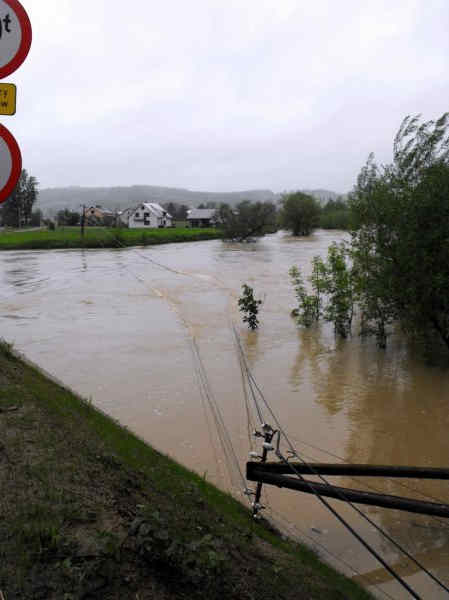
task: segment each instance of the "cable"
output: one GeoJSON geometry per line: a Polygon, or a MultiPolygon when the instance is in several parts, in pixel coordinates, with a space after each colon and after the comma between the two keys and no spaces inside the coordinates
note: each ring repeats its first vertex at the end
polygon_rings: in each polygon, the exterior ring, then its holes
{"type": "Polygon", "coordinates": [[[222,476],[220,465],[218,458],[217,449],[216,449],[212,434],[212,430],[210,421],[204,396],[201,386],[199,386],[200,390],[201,402],[205,419],[207,426],[209,438],[210,445],[212,446],[213,450],[215,463],[217,466],[217,472],[218,478],[222,483],[224,488],[224,480],[222,476]]]}
{"type": "MultiPolygon", "coordinates": [[[[403,488],[418,494],[425,498],[444,504],[446,501],[429,494],[427,494],[401,481],[388,477],[387,480],[390,481],[403,488]]],[[[307,446],[343,462],[349,464],[354,464],[340,456],[334,453],[324,449],[309,442],[302,440],[291,438],[297,443],[307,446]]],[[[441,520],[436,517],[432,517],[437,520],[443,525],[446,524],[441,520]]],[[[351,478],[356,481],[358,479],[351,478]]],[[[371,489],[377,489],[372,487],[371,489]]]]}
{"type": "Polygon", "coordinates": [[[216,422],[217,430],[220,434],[223,450],[234,465],[236,470],[238,473],[243,484],[243,490],[247,487],[245,478],[240,467],[235,451],[219,407],[212,393],[198,347],[195,339],[193,338],[191,343],[198,366],[201,379],[211,411],[216,422]]]}
{"type": "MultiPolygon", "coordinates": [[[[357,577],[363,578],[364,574],[359,571],[352,565],[344,559],[330,551],[326,546],[314,538],[310,536],[296,524],[292,524],[287,521],[280,512],[270,508],[270,511],[276,515],[276,518],[284,522],[284,526],[286,529],[290,528],[294,531],[296,531],[314,545],[316,545],[332,558],[336,561],[342,564],[353,572],[357,577]]],[[[368,582],[370,586],[374,587],[388,598],[394,600],[392,596],[377,584],[375,583],[368,582]]]]}
{"type": "MultiPolygon", "coordinates": [[[[373,547],[369,545],[342,516],[317,492],[313,486],[309,484],[311,489],[317,498],[348,530],[383,566],[409,593],[412,597],[418,600],[422,599],[389,565],[377,552],[373,547]]],[[[308,483],[296,469],[286,459],[282,457],[282,460],[303,482],[308,483]]]]}
{"type": "MultiPolygon", "coordinates": [[[[378,493],[384,493],[384,491],[373,485],[359,478],[352,476],[346,475],[345,477],[350,480],[355,482],[364,488],[372,490],[378,493]]],[[[438,517],[432,515],[428,515],[428,518],[434,520],[440,527],[449,531],[449,525],[442,519],[438,517]]],[[[420,494],[425,497],[429,498],[438,502],[442,504],[446,503],[436,498],[432,496],[428,496],[422,493],[420,494]]],[[[312,461],[316,461],[315,457],[306,453],[302,452],[302,456],[312,460],[312,461]]],[[[349,461],[346,461],[335,455],[328,453],[332,456],[334,456],[343,462],[347,464],[354,464],[349,461]]],[[[387,476],[385,479],[394,483],[400,484],[401,482],[395,480],[387,476]]],[[[405,484],[404,487],[410,491],[414,491],[413,488],[409,488],[405,484]]],[[[289,438],[296,442],[301,444],[303,442],[295,440],[294,438],[289,438]]]]}
{"type": "MultiPolygon", "coordinates": [[[[198,380],[203,407],[205,409],[204,401],[207,400],[212,416],[214,419],[218,435],[222,448],[231,484],[236,485],[236,483],[231,465],[234,464],[243,485],[243,489],[246,489],[246,480],[243,475],[228,432],[219,408],[212,394],[203,363],[195,339],[191,336],[190,343],[191,349],[198,380]]],[[[185,274],[155,261],[131,248],[135,252],[140,256],[159,267],[176,274],[186,275],[185,274]]],[[[140,283],[145,284],[144,280],[136,275],[129,269],[128,272],[136,278],[140,283]]],[[[129,248],[121,244],[117,238],[113,238],[116,243],[123,248],[129,248]]],[[[188,330],[189,326],[181,316],[184,325],[188,330]]],[[[99,240],[100,243],[105,250],[104,244],[99,240]]],[[[215,454],[215,447],[212,442],[213,449],[215,454]]],[[[207,419],[208,428],[209,423],[207,419]]]]}
{"type": "MultiPolygon", "coordinates": [[[[343,493],[339,493],[340,499],[345,501],[348,504],[363,518],[368,522],[380,533],[426,574],[438,585],[443,589],[449,593],[449,588],[437,578],[394,539],[356,506],[346,498],[343,493]]],[[[334,487],[327,479],[313,469],[313,466],[302,459],[297,453],[291,444],[288,438],[265,400],[266,405],[272,416],[276,420],[277,426],[284,436],[288,443],[292,452],[304,465],[308,467],[313,475],[317,476],[328,486],[332,488],[334,487]]],[[[413,595],[413,590],[383,561],[381,560],[382,563],[397,580],[413,595]]],[[[291,464],[285,458],[281,458],[298,477],[303,481],[308,483],[291,464]]],[[[359,535],[352,532],[363,544],[369,550],[368,546],[359,535]]],[[[326,505],[329,504],[315,491],[315,495],[326,505]]],[[[344,521],[332,510],[339,520],[344,521]]],[[[310,486],[313,491],[313,486],[310,486]]],[[[378,559],[380,558],[374,554],[378,559]]]]}
{"type": "Polygon", "coordinates": [[[254,442],[252,433],[255,428],[251,416],[248,394],[244,369],[241,361],[239,359],[239,364],[241,376],[242,388],[244,397],[246,414],[247,426],[247,430],[248,442],[250,451],[254,451],[254,442]]]}
{"type": "MultiPolygon", "coordinates": [[[[354,529],[315,489],[282,455],[278,455],[299,478],[301,480],[308,484],[311,490],[320,501],[352,534],[390,573],[414,598],[419,599],[420,597],[383,559],[354,529]]],[[[274,420],[279,431],[284,437],[290,447],[290,451],[295,455],[310,469],[311,473],[318,475],[323,482],[330,487],[333,487],[326,479],[314,471],[313,468],[304,461],[298,456],[288,437],[257,384],[251,372],[248,367],[247,372],[271,416],[274,420]]],[[[342,500],[344,500],[364,518],[377,527],[369,518],[350,502],[344,498],[344,494],[340,494],[342,500]]],[[[436,580],[442,587],[446,588],[442,583],[436,580]]],[[[392,543],[396,543],[388,536],[392,543]]],[[[396,546],[401,550],[401,545],[396,546]]],[[[381,528],[378,528],[381,533],[381,528]]]]}
{"type": "Polygon", "coordinates": [[[234,336],[239,352],[238,354],[240,363],[246,373],[249,386],[251,393],[259,419],[262,426],[264,422],[261,409],[257,400],[256,395],[252,386],[250,372],[241,344],[235,325],[233,325],[234,336]]]}
{"type": "MultiPolygon", "coordinates": [[[[443,589],[449,593],[449,588],[435,576],[394,539],[356,506],[346,498],[342,491],[339,495],[341,500],[343,500],[353,508],[357,513],[371,525],[398,549],[413,562],[437,584],[443,589]]],[[[268,403],[259,389],[257,388],[264,402],[272,417],[275,419],[276,425],[281,432],[290,447],[291,452],[306,466],[308,467],[312,474],[317,476],[329,487],[334,487],[327,479],[313,469],[313,466],[302,459],[295,450],[268,403]]],[[[307,482],[287,460],[286,462],[290,468],[295,471],[302,481],[307,482]]],[[[323,501],[323,500],[318,493],[318,497],[323,501]]],[[[392,575],[395,571],[390,571],[392,575]]],[[[411,587],[408,591],[411,593],[411,587]]]]}
{"type": "MultiPolygon", "coordinates": [[[[211,401],[211,393],[204,367],[195,340],[193,340],[193,345],[198,359],[199,369],[199,373],[203,381],[204,389],[215,419],[224,451],[231,459],[234,463],[245,485],[245,479],[244,479],[228,433],[221,414],[215,400],[211,401]],[[220,434],[220,425],[222,430],[220,434]]],[[[280,430],[290,446],[292,452],[294,452],[302,462],[308,466],[312,473],[314,472],[312,467],[299,457],[290,442],[260,390],[250,371],[245,358],[243,358],[243,365],[247,375],[250,389],[260,421],[263,423],[262,413],[253,388],[253,384],[260,395],[267,408],[277,423],[280,430]]],[[[317,496],[324,505],[328,507],[341,522],[346,525],[349,529],[366,548],[370,549],[369,545],[365,542],[337,512],[322,498],[315,492],[317,496]]],[[[384,532],[371,520],[349,502],[349,503],[362,517],[366,519],[388,539],[406,554],[411,560],[415,560],[389,536],[384,532]]],[[[137,253],[145,259],[154,264],[169,271],[179,274],[184,274],[180,272],[165,266],[139,253],[137,253]]],[[[437,583],[449,591],[443,584],[436,579],[423,567],[417,563],[420,567],[432,577],[437,583]]],[[[393,575],[395,575],[375,552],[373,548],[371,551],[393,575]]],[[[404,587],[411,593],[414,594],[413,590],[403,582],[404,587]]],[[[236,336],[240,348],[241,356],[244,356],[240,342],[236,336]]],[[[330,485],[325,478],[319,476],[325,484],[330,485]]],[[[291,470],[296,471],[290,464],[291,470]]],[[[295,473],[302,479],[298,472],[295,473]]],[[[402,581],[399,577],[398,581],[402,581]]],[[[119,241],[115,240],[121,245],[119,241]]]]}

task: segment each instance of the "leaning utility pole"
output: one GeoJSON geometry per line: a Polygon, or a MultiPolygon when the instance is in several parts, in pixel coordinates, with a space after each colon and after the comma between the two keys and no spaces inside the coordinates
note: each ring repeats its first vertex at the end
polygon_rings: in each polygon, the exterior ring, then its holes
{"type": "Polygon", "coordinates": [[[81,227],[81,235],[84,239],[84,235],[85,217],[85,205],[82,205],[82,211],[80,223],[81,227]]]}

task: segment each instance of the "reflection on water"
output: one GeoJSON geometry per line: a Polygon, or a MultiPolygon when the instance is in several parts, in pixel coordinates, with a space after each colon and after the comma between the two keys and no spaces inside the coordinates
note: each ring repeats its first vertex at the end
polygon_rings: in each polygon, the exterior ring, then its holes
{"type": "MultiPolygon", "coordinates": [[[[318,232],[308,238],[294,238],[281,234],[268,236],[255,244],[228,244],[216,241],[135,249],[0,253],[2,292],[0,298],[0,322],[3,336],[34,360],[159,448],[223,487],[229,487],[223,457],[213,452],[219,441],[205,418],[192,352],[192,339],[197,343],[211,389],[221,409],[243,467],[249,447],[247,421],[231,323],[236,322],[249,365],[257,381],[304,458],[319,461],[344,461],[389,464],[445,466],[449,455],[448,426],[449,372],[421,364],[397,333],[385,353],[377,350],[372,340],[336,340],[328,323],[306,330],[298,329],[290,313],[296,302],[287,271],[295,263],[308,275],[310,259],[316,254],[324,255],[330,242],[345,237],[337,232],[318,232]],[[243,282],[253,286],[256,297],[265,299],[260,314],[261,327],[253,333],[242,326],[237,304],[243,282]]],[[[265,487],[273,515],[280,515],[374,581],[395,598],[402,598],[400,589],[312,497],[265,487]]],[[[364,512],[444,580],[448,580],[448,522],[393,511],[364,507],[364,512]]],[[[369,525],[355,518],[349,508],[335,502],[340,510],[380,552],[384,553],[426,600],[446,596],[369,525]]],[[[340,484],[365,489],[368,485],[391,494],[449,500],[448,484],[432,482],[339,479],[340,484]]]]}
{"type": "Polygon", "coordinates": [[[250,368],[254,368],[253,367],[261,357],[263,350],[262,346],[259,343],[259,333],[257,329],[253,330],[247,329],[242,332],[241,336],[241,340],[245,349],[245,354],[249,364],[250,368]]]}

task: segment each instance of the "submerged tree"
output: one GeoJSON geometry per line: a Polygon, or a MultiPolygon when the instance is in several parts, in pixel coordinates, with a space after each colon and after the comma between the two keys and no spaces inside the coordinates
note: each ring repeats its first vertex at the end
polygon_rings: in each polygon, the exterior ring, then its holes
{"type": "Polygon", "coordinates": [[[293,236],[305,236],[310,235],[319,224],[320,206],[315,198],[307,194],[299,192],[285,195],[282,199],[282,207],[279,214],[279,220],[281,227],[292,232],[293,236]]]}
{"type": "Polygon", "coordinates": [[[346,250],[344,245],[332,244],[328,250],[327,260],[323,261],[319,256],[314,257],[312,262],[313,266],[311,275],[308,280],[312,288],[312,294],[307,293],[301,273],[297,267],[292,267],[289,272],[292,279],[298,301],[298,308],[294,311],[299,324],[309,326],[323,317],[326,321],[333,322],[335,333],[346,338],[351,332],[354,304],[354,288],[353,271],[348,267],[346,259],[346,250]]]}
{"type": "Polygon", "coordinates": [[[389,325],[398,322],[405,332],[414,337],[428,336],[432,332],[449,348],[449,112],[437,120],[420,123],[419,116],[405,118],[394,141],[392,164],[379,168],[372,154],[361,171],[349,201],[353,222],[350,242],[345,249],[331,246],[323,273],[327,305],[323,312],[324,317],[334,322],[336,332],[344,336],[348,335],[352,319],[353,307],[357,306],[360,315],[362,335],[375,335],[379,346],[385,347],[389,325]]]}
{"type": "Polygon", "coordinates": [[[313,259],[312,275],[308,279],[312,288],[312,294],[307,293],[304,281],[300,271],[296,266],[291,267],[289,272],[295,291],[299,306],[292,311],[292,315],[297,318],[298,323],[308,327],[314,322],[318,321],[323,313],[323,297],[326,287],[326,267],[320,257],[316,256],[313,259]]]}
{"type": "Polygon", "coordinates": [[[258,202],[242,201],[233,208],[226,204],[222,204],[218,210],[218,216],[225,239],[230,239],[240,241],[250,238],[263,236],[266,233],[275,230],[276,216],[276,209],[274,204],[270,202],[258,202]]]}
{"type": "Polygon", "coordinates": [[[368,333],[374,333],[380,341],[385,339],[385,328],[391,322],[398,321],[407,333],[417,336],[434,330],[449,350],[449,113],[445,113],[439,120],[420,123],[418,116],[405,118],[394,141],[393,163],[383,168],[378,167],[371,156],[361,173],[349,201],[356,227],[351,234],[351,255],[357,275],[358,294],[363,310],[364,323],[368,333]]]}
{"type": "Polygon", "coordinates": [[[253,330],[258,328],[259,322],[257,315],[259,311],[259,307],[262,303],[262,300],[256,300],[254,297],[254,289],[246,284],[242,284],[243,292],[242,296],[238,299],[239,310],[244,313],[243,318],[243,323],[248,323],[248,327],[253,330]]]}

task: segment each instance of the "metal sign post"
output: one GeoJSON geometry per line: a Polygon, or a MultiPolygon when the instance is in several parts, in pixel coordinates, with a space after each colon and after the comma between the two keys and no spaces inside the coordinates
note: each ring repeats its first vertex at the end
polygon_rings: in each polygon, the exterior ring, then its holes
{"type": "Polygon", "coordinates": [[[20,176],[22,165],[21,153],[18,145],[12,134],[2,125],[0,125],[0,203],[4,202],[11,194],[20,176]]]}
{"type": "Polygon", "coordinates": [[[30,49],[32,38],[32,34],[31,23],[25,10],[18,0],[0,0],[0,80],[11,74],[19,68],[26,58],[30,49]]]}
{"type": "MultiPolygon", "coordinates": [[[[32,30],[30,21],[26,12],[19,0],[0,0],[0,80],[16,71],[23,63],[29,52],[32,39],[32,30]]],[[[20,177],[22,166],[22,160],[19,147],[14,137],[4,126],[0,124],[0,203],[4,202],[12,193],[20,177]]],[[[0,83],[0,115],[14,115],[16,111],[16,85],[7,83],[0,83]]]]}

